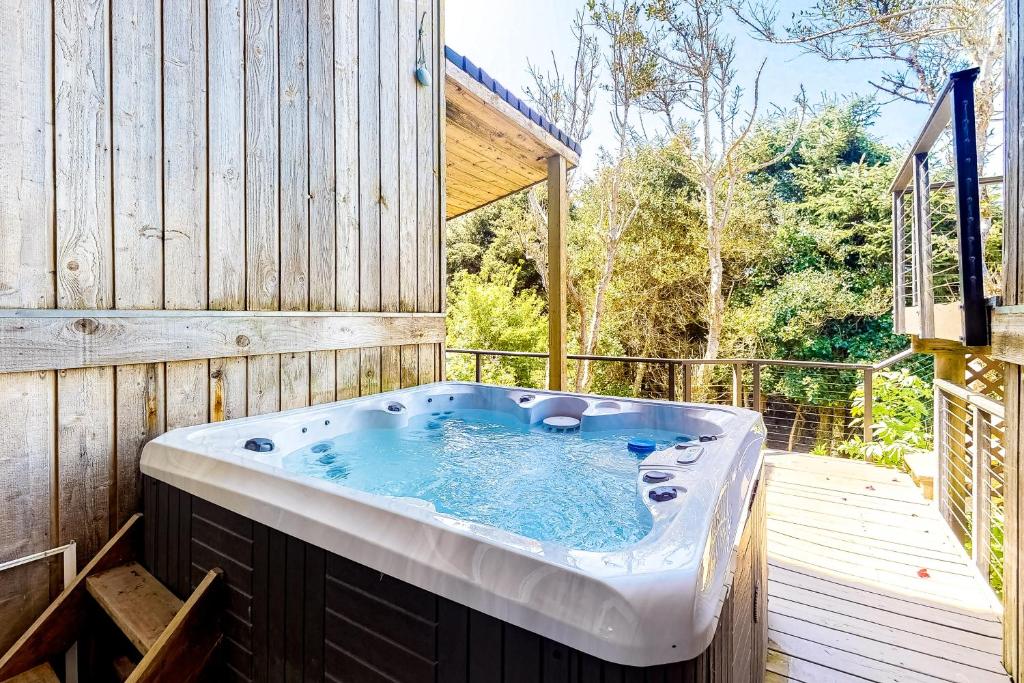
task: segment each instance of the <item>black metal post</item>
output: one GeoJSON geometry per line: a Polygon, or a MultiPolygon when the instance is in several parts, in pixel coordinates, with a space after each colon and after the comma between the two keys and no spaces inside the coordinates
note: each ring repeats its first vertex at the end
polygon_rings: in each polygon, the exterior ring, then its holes
{"type": "Polygon", "coordinates": [[[984,266],[980,222],[979,177],[975,116],[974,83],[979,73],[977,67],[951,74],[952,89],[950,102],[954,152],[955,156],[958,234],[963,325],[963,344],[969,346],[989,345],[989,326],[984,291],[984,266]]]}

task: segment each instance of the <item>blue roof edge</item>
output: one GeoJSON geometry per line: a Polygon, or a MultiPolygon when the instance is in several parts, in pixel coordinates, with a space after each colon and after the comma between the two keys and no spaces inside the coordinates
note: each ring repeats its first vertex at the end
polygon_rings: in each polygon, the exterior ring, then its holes
{"type": "Polygon", "coordinates": [[[445,54],[447,60],[462,70],[479,83],[498,96],[528,119],[541,127],[578,155],[583,154],[581,145],[519,98],[470,60],[446,45],[445,54]]]}

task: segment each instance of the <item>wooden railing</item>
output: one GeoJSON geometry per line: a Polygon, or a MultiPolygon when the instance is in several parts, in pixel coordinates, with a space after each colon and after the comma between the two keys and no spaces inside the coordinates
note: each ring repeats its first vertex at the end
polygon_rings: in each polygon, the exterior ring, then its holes
{"type": "Polygon", "coordinates": [[[934,442],[938,460],[937,498],[940,511],[954,533],[969,551],[980,572],[996,590],[1001,590],[1004,522],[1003,511],[1005,453],[1003,435],[1005,414],[1003,404],[982,394],[937,378],[934,382],[934,442]]]}
{"type": "MultiPolygon", "coordinates": [[[[927,358],[908,350],[876,364],[744,358],[705,359],[568,354],[569,361],[589,361],[597,363],[643,364],[658,371],[658,375],[649,379],[641,393],[644,397],[726,404],[754,409],[765,414],[769,446],[800,451],[829,450],[837,444],[858,436],[867,443],[873,440],[874,378],[877,373],[914,359],[927,358]],[[856,420],[857,427],[851,426],[854,403],[852,389],[864,386],[863,415],[856,420]],[[803,399],[793,397],[792,388],[799,384],[813,387],[803,399]],[[789,391],[778,390],[782,383],[788,383],[789,391]]],[[[487,379],[488,360],[494,362],[503,359],[538,359],[547,362],[548,354],[540,352],[508,351],[448,348],[446,353],[472,356],[472,379],[478,382],[487,379]]],[[[468,375],[452,379],[471,379],[468,375]]]]}

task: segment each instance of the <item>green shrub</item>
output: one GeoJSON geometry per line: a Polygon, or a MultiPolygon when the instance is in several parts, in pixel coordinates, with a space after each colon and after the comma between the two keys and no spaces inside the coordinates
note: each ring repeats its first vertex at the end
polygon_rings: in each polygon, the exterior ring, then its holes
{"type": "MultiPolygon", "coordinates": [[[[845,456],[870,460],[894,467],[903,467],[905,454],[910,451],[925,450],[931,447],[931,432],[929,425],[931,414],[931,389],[925,381],[907,369],[878,373],[873,383],[872,428],[872,442],[866,443],[858,436],[838,446],[838,452],[845,456]]],[[[862,381],[852,393],[851,427],[862,430],[864,419],[864,386],[862,381]]]]}

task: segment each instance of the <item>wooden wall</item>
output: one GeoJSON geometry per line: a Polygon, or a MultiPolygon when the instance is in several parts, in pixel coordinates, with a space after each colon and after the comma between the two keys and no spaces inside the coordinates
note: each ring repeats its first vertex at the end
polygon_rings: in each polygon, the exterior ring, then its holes
{"type": "MultiPolygon", "coordinates": [[[[250,311],[348,311],[441,314],[443,217],[441,0],[0,0],[0,308],[171,310],[250,311]],[[435,86],[420,88],[413,79],[420,16],[435,86]]],[[[0,562],[75,539],[81,566],[140,504],[138,456],[146,441],[166,429],[330,401],[434,380],[443,372],[440,343],[396,345],[277,353],[164,361],[158,352],[134,365],[83,367],[0,374],[0,562]]],[[[0,652],[37,615],[60,581],[39,564],[0,578],[0,652]]],[[[417,315],[433,330],[444,328],[441,316],[417,315]]]]}
{"type": "MultiPolygon", "coordinates": [[[[1024,72],[1024,48],[1021,44],[1020,33],[1024,26],[1021,0],[1006,0],[1006,78],[1005,127],[1006,165],[1005,169],[1004,274],[1003,306],[1018,306],[1024,302],[1024,216],[1021,160],[1024,156],[1024,127],[1020,118],[1024,112],[1024,84],[1020,81],[1024,72]]],[[[1024,374],[1020,365],[1007,361],[1005,368],[1006,444],[1005,480],[1004,596],[1004,664],[1015,680],[1020,680],[1020,663],[1024,654],[1024,645],[1021,641],[1024,630],[1024,602],[1021,598],[1021,529],[1024,522],[1024,506],[1021,502],[1021,486],[1024,479],[1022,448],[1024,444],[1024,422],[1022,418],[1024,391],[1024,374]]]]}

